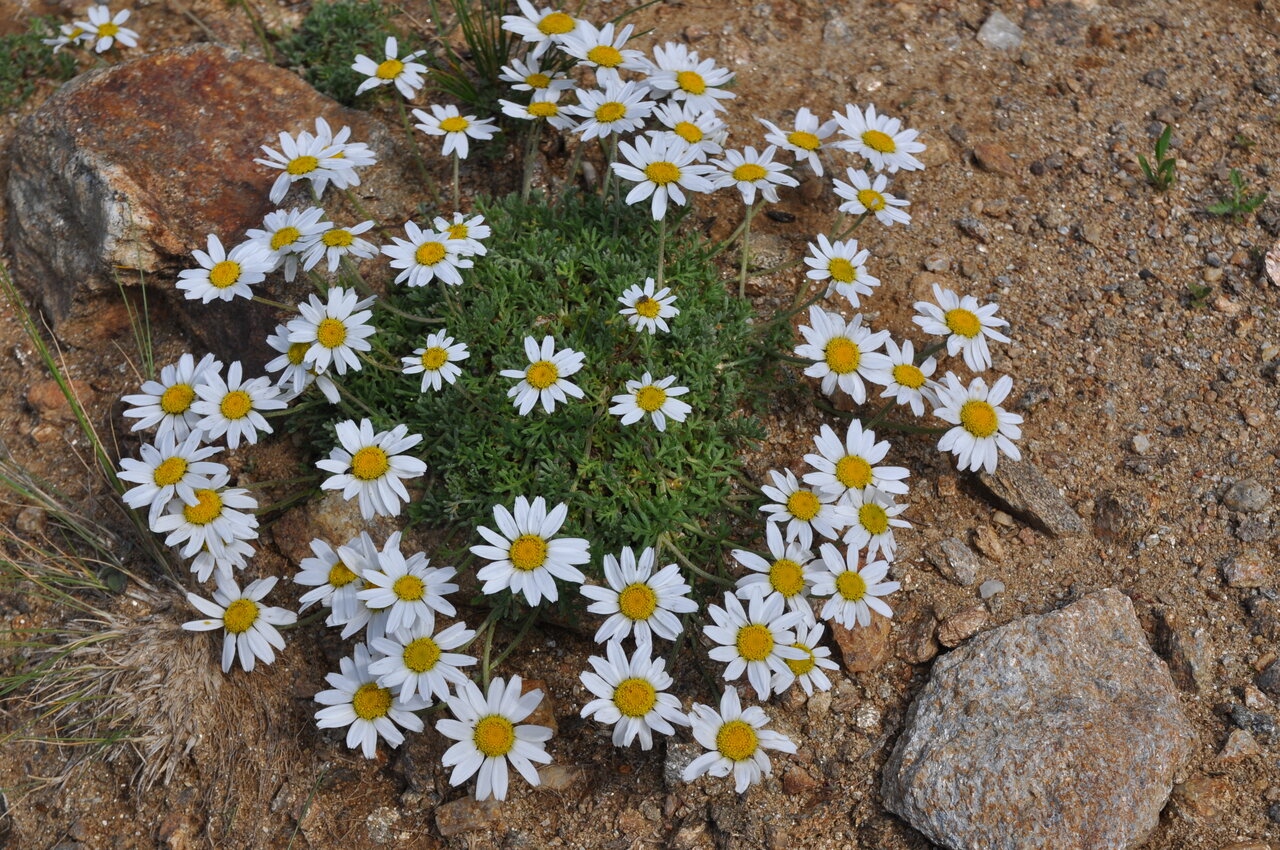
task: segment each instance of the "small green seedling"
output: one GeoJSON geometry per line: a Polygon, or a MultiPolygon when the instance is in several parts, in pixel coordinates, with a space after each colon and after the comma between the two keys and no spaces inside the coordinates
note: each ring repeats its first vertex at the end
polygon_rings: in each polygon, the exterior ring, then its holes
{"type": "Polygon", "coordinates": [[[1141,167],[1148,182],[1159,190],[1164,191],[1170,188],[1176,180],[1176,158],[1166,156],[1172,135],[1173,126],[1167,124],[1157,140],[1154,150],[1154,157],[1156,164],[1154,170],[1145,156],[1139,154],[1138,158],[1141,167]]]}
{"type": "Polygon", "coordinates": [[[1213,287],[1211,285],[1194,281],[1187,282],[1188,300],[1189,306],[1193,309],[1204,307],[1213,291],[1213,287]]]}
{"type": "Polygon", "coordinates": [[[1231,169],[1230,178],[1233,189],[1231,197],[1206,207],[1206,211],[1212,214],[1222,216],[1230,215],[1238,221],[1243,219],[1257,209],[1266,199],[1269,193],[1264,191],[1255,195],[1250,195],[1245,186],[1243,177],[1238,169],[1231,169]]]}

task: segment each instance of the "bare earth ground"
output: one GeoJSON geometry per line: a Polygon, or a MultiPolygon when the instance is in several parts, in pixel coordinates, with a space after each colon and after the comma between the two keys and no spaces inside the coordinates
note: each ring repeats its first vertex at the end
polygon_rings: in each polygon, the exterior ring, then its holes
{"type": "MultiPolygon", "coordinates": [[[[922,554],[948,536],[980,541],[982,580],[999,579],[1007,589],[989,601],[992,626],[1055,607],[1090,590],[1114,585],[1130,596],[1154,634],[1157,610],[1171,611],[1183,636],[1204,630],[1203,688],[1189,682],[1181,696],[1199,742],[1181,777],[1223,778],[1219,814],[1195,819],[1167,810],[1148,847],[1266,847],[1280,837],[1266,810],[1280,798],[1277,750],[1263,737],[1263,755],[1229,764],[1215,758],[1232,726],[1225,715],[1275,650],[1275,625],[1246,609],[1246,599],[1277,591],[1274,567],[1261,590],[1228,587],[1222,568],[1238,557],[1276,558],[1273,507],[1244,515],[1220,503],[1229,484],[1249,478],[1272,491],[1280,458],[1277,290],[1261,272],[1261,255],[1276,237],[1276,201],[1243,223],[1207,215],[1202,208],[1226,195],[1229,168],[1238,168],[1255,191],[1276,186],[1280,86],[1276,14],[1251,0],[1104,0],[1097,4],[1003,3],[1027,33],[1021,50],[991,51],[974,38],[992,6],[983,2],[822,3],[810,0],[662,3],[639,18],[662,38],[683,38],[738,73],[730,116],[736,146],[762,140],[754,115],[777,120],[801,104],[823,114],[848,102],[874,102],[926,134],[928,170],[897,179],[911,199],[912,227],[861,231],[883,285],[866,308],[872,324],[912,337],[911,306],[935,281],[1000,303],[1015,340],[997,355],[996,371],[1012,374],[1026,423],[1024,448],[1087,521],[1114,531],[1053,540],[998,512],[924,440],[898,439],[892,459],[912,468],[911,531],[900,535],[893,643],[899,656],[912,651],[907,623],[933,612],[940,618],[977,601],[977,591],[943,579],[922,554]],[[1143,184],[1136,163],[1165,122],[1174,123],[1179,184],[1165,195],[1143,184]],[[1000,157],[985,144],[1007,151],[1009,176],[977,166],[974,148],[999,169],[1000,157]],[[1188,283],[1204,281],[1214,290],[1199,305],[1189,298],[1188,283]]],[[[799,756],[775,759],[774,777],[739,800],[723,782],[664,783],[662,752],[617,751],[601,728],[576,718],[586,696],[577,679],[592,645],[571,631],[535,634],[505,667],[546,682],[561,730],[549,746],[557,765],[582,766],[563,777],[563,790],[515,790],[494,826],[445,841],[436,829],[435,806],[461,797],[437,764],[445,745],[430,731],[368,763],[311,725],[312,697],[345,648],[316,624],[266,672],[225,678],[207,735],[169,784],[134,793],[132,758],[89,767],[60,789],[28,798],[12,808],[7,837],[12,847],[358,847],[385,843],[405,847],[740,847],[925,848],[928,843],[879,804],[879,772],[912,694],[929,672],[895,657],[873,673],[837,673],[830,698],[788,698],[768,710],[800,746],[799,756]],[[232,792],[209,778],[236,769],[244,779],[232,792]]],[[[43,374],[11,316],[0,327],[0,431],[6,451],[87,501],[102,494],[66,442],[75,432],[21,401],[43,374]]],[[[89,385],[91,408],[109,421],[112,400],[137,382],[120,353],[133,353],[127,329],[107,322],[65,342],[72,374],[89,385]]],[[[787,223],[759,217],[758,255],[790,258],[829,223],[835,199],[815,182],[782,195],[787,223]]],[[[750,462],[751,474],[798,464],[824,417],[785,386],[770,414],[770,440],[750,462]]],[[[134,13],[147,46],[169,46],[203,37],[189,21],[158,3],[134,13]]],[[[65,756],[36,746],[12,746],[0,763],[0,786],[63,770],[65,756]]],[[[190,7],[227,41],[255,50],[243,13],[200,1],[190,7]]],[[[736,226],[741,207],[724,197],[698,207],[696,217],[718,238],[736,226]]],[[[764,312],[789,302],[796,279],[755,280],[754,296],[764,312]]],[[[12,595],[0,597],[0,617],[7,627],[27,627],[40,613],[12,595]]],[[[289,577],[295,565],[270,552],[249,569],[289,577]]],[[[678,693],[707,700],[695,671],[680,671],[678,693]]],[[[198,659],[217,664],[202,637],[175,637],[198,659]]],[[[160,363],[174,360],[184,342],[162,336],[160,363]]],[[[273,530],[278,550],[297,548],[288,526],[273,530]]],[[[279,9],[281,20],[296,21],[302,8],[279,9]]]]}

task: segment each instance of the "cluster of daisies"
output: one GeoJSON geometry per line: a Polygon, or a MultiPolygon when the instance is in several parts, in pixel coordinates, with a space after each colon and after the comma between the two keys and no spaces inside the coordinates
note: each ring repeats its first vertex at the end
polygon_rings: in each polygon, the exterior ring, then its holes
{"type": "Polygon", "coordinates": [[[85,13],[86,20],[60,25],[58,34],[55,38],[42,39],[43,44],[50,46],[55,54],[67,46],[82,46],[99,54],[103,53],[116,44],[132,48],[137,46],[138,32],[124,26],[132,14],[128,9],[121,10],[113,15],[106,4],[95,4],[88,7],[85,13]]]}

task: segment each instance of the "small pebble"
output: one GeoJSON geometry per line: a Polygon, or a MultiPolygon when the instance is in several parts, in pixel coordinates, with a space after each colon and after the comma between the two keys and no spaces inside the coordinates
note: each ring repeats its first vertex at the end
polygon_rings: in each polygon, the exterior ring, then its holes
{"type": "Polygon", "coordinates": [[[1151,446],[1150,439],[1145,435],[1140,433],[1133,436],[1131,440],[1131,447],[1134,452],[1140,455],[1144,455],[1150,450],[1151,446]]]}
{"type": "Polygon", "coordinates": [[[980,585],[979,590],[980,597],[985,600],[990,598],[1005,591],[1005,585],[1001,580],[986,580],[980,585]]]}

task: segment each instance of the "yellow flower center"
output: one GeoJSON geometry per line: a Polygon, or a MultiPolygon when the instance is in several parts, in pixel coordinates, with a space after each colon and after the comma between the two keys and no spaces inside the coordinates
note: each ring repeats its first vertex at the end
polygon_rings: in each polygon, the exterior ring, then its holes
{"type": "Polygon", "coordinates": [[[724,723],[716,733],[716,747],[720,754],[731,761],[739,762],[749,759],[756,751],[758,747],[758,737],[754,728],[748,723],[742,720],[736,720],[724,723]]]}
{"type": "Polygon", "coordinates": [[[392,589],[399,600],[411,602],[418,601],[425,597],[426,586],[422,579],[409,573],[398,578],[393,584],[392,589]]]}
{"type": "Polygon", "coordinates": [[[886,200],[882,194],[871,189],[863,189],[858,191],[857,196],[859,203],[865,208],[873,212],[884,210],[886,206],[886,200]]]}
{"type": "Polygon", "coordinates": [[[441,658],[442,651],[438,644],[430,637],[422,637],[414,640],[405,646],[402,657],[405,665],[411,672],[419,674],[431,671],[441,658]]]}
{"type": "Polygon", "coordinates": [[[881,153],[894,153],[896,150],[896,145],[892,137],[878,130],[866,130],[862,136],[862,140],[865,145],[881,153]]]}
{"type": "Polygon", "coordinates": [[[763,661],[772,654],[775,643],[772,633],[765,625],[757,623],[741,627],[738,631],[736,639],[736,647],[739,655],[747,661],[756,662],[763,661]]]}
{"type": "Polygon", "coordinates": [[[704,137],[703,131],[694,123],[683,121],[676,124],[673,130],[678,136],[687,142],[692,143],[700,142],[704,137]]]}
{"type": "Polygon", "coordinates": [[[571,16],[562,12],[552,12],[542,18],[536,27],[545,35],[560,35],[571,32],[575,27],[575,21],[571,16]]]}
{"type": "Polygon", "coordinates": [[[115,37],[119,32],[120,28],[117,24],[111,22],[107,22],[97,26],[97,34],[99,38],[115,37]]]}
{"type": "Polygon", "coordinates": [[[332,318],[325,318],[318,324],[316,332],[316,340],[321,346],[331,349],[340,346],[345,342],[347,335],[347,328],[342,321],[332,318]]]}
{"type": "Polygon", "coordinates": [[[419,264],[425,266],[432,266],[438,263],[444,259],[447,253],[445,245],[441,242],[429,241],[420,245],[415,252],[415,261],[419,264]]]}
{"type": "Polygon", "coordinates": [[[540,391],[551,387],[559,378],[558,368],[550,361],[542,360],[531,364],[526,371],[526,381],[533,388],[540,391]]]}
{"type": "Polygon", "coordinates": [[[978,438],[989,438],[998,431],[998,418],[994,407],[985,401],[969,400],[961,407],[960,418],[962,427],[972,435],[978,438]]]}
{"type": "Polygon", "coordinates": [[[645,621],[653,614],[657,607],[658,601],[655,591],[645,583],[639,582],[627,586],[619,593],[618,604],[620,612],[629,619],[635,621],[645,621]]]}
{"type": "Polygon", "coordinates": [[[647,385],[638,389],[635,394],[637,406],[644,411],[650,413],[660,410],[667,398],[667,393],[661,388],[654,385],[647,385]]]}
{"type": "Polygon", "coordinates": [[[867,589],[866,581],[856,571],[848,570],[836,577],[836,589],[843,599],[850,601],[859,601],[866,595],[867,589]]]}
{"type": "Polygon", "coordinates": [[[79,27],[75,27],[66,32],[65,36],[69,41],[74,41],[84,35],[85,31],[79,27]]]}
{"type": "Polygon", "coordinates": [[[316,170],[319,166],[319,161],[316,157],[308,155],[304,155],[292,159],[287,165],[286,170],[290,175],[299,176],[304,175],[316,170]]]}
{"type": "Polygon", "coordinates": [[[385,716],[389,713],[392,701],[392,695],[389,689],[378,686],[371,682],[360,686],[353,696],[352,705],[354,712],[358,718],[368,721],[372,721],[385,716]]]}
{"type": "Polygon", "coordinates": [[[546,118],[553,117],[558,115],[558,105],[550,101],[533,101],[527,108],[529,114],[538,118],[546,118]]]}
{"type": "Polygon", "coordinates": [[[189,524],[202,526],[209,524],[222,515],[223,502],[217,492],[211,489],[200,489],[195,491],[197,505],[184,505],[183,512],[184,518],[189,524]]]}
{"type": "Polygon", "coordinates": [[[855,372],[859,365],[861,357],[859,346],[851,340],[845,337],[834,337],[828,342],[824,352],[825,360],[830,370],[838,374],[845,374],[855,372]]]}
{"type": "Polygon", "coordinates": [[[802,592],[805,584],[803,570],[800,564],[793,560],[782,558],[775,561],[770,567],[768,577],[771,588],[780,593],[786,598],[790,598],[802,592]]]}
{"type": "Polygon", "coordinates": [[[375,73],[376,77],[383,80],[393,80],[400,75],[404,68],[404,63],[399,60],[394,58],[390,58],[379,64],[375,73]]]}
{"type": "Polygon", "coordinates": [[[639,718],[646,716],[654,707],[657,701],[657,692],[651,683],[641,678],[628,678],[619,683],[614,692],[613,701],[621,714],[626,717],[639,718]]]}
{"type": "Polygon", "coordinates": [[[299,366],[303,363],[306,354],[310,346],[309,343],[301,342],[291,343],[286,353],[287,361],[294,366],[299,366]]]}
{"type": "Polygon", "coordinates": [[[807,151],[813,151],[818,149],[821,145],[820,139],[814,134],[809,132],[797,130],[787,135],[787,139],[789,143],[807,151]]]}
{"type": "Polygon", "coordinates": [[[166,414],[174,415],[184,413],[191,405],[195,396],[194,388],[187,384],[176,384],[164,390],[161,396],[159,404],[162,411],[166,414]]]}
{"type": "Polygon", "coordinates": [[[680,89],[690,94],[699,95],[705,93],[707,86],[705,81],[701,75],[693,71],[686,70],[676,74],[676,82],[680,89]]]}
{"type": "Polygon", "coordinates": [[[836,281],[842,283],[851,283],[857,279],[857,269],[848,259],[838,257],[830,259],[828,270],[832,278],[836,281]]]}
{"type": "Polygon", "coordinates": [[[367,446],[357,451],[351,460],[352,474],[356,479],[363,481],[377,480],[387,473],[389,469],[389,458],[385,450],[377,446],[367,446]]]}
{"type": "Polygon", "coordinates": [[[220,411],[227,420],[237,420],[245,418],[252,409],[252,398],[248,393],[242,390],[234,390],[227,393],[223,398],[220,404],[220,411]]]}
{"type": "Polygon", "coordinates": [[[277,251],[294,243],[301,237],[301,233],[298,228],[291,226],[287,226],[275,232],[270,242],[271,250],[277,251]]]}
{"type": "Polygon", "coordinates": [[[233,285],[238,281],[241,273],[241,267],[239,263],[228,260],[223,260],[214,265],[209,274],[210,284],[219,289],[224,289],[233,285]]]}
{"type": "Polygon", "coordinates": [[[968,338],[977,337],[981,331],[981,322],[975,313],[963,308],[956,308],[946,312],[944,317],[946,326],[953,333],[968,338]]]}
{"type": "Polygon", "coordinates": [[[189,463],[182,457],[169,457],[156,467],[153,474],[153,479],[156,485],[162,487],[172,486],[179,482],[186,473],[189,463]]]}
{"type": "Polygon", "coordinates": [[[623,118],[626,113],[626,105],[620,102],[605,102],[595,110],[595,117],[598,122],[605,123],[610,123],[615,122],[623,118]]]}
{"type": "Polygon", "coordinates": [[[764,167],[758,164],[748,162],[738,166],[733,170],[732,175],[735,180],[749,182],[756,182],[765,178],[768,173],[764,167]]]}
{"type": "Polygon", "coordinates": [[[788,497],[786,504],[787,511],[794,517],[807,522],[817,516],[821,508],[821,503],[815,494],[808,490],[797,490],[788,497]]]}
{"type": "Polygon", "coordinates": [[[860,490],[872,483],[872,467],[864,458],[854,455],[847,455],[836,462],[835,477],[846,488],[860,490]]]}
{"type": "Polygon", "coordinates": [[[509,558],[514,568],[526,572],[534,570],[540,567],[546,562],[549,548],[547,541],[541,536],[534,534],[523,534],[512,542],[509,552],[509,558]]]}
{"type": "Polygon", "coordinates": [[[506,755],[514,746],[516,738],[513,724],[503,716],[494,714],[485,716],[477,721],[473,736],[473,742],[480,753],[489,758],[498,758],[506,755]]]}
{"type": "Polygon", "coordinates": [[[615,47],[608,45],[599,45],[590,49],[587,53],[587,59],[602,67],[613,68],[621,64],[623,60],[622,54],[615,47]]]}
{"type": "Polygon", "coordinates": [[[330,568],[327,579],[327,583],[334,588],[340,588],[349,584],[358,578],[356,574],[348,567],[343,562],[339,560],[330,568]]]}
{"type": "Polygon", "coordinates": [[[224,612],[223,621],[225,631],[229,633],[239,635],[249,630],[258,619],[259,607],[257,603],[247,598],[241,598],[230,603],[224,612]]]}
{"type": "Polygon", "coordinates": [[[645,167],[644,172],[647,178],[652,182],[660,186],[676,182],[681,178],[681,170],[671,162],[659,161],[651,163],[645,167]]]}
{"type": "Polygon", "coordinates": [[[550,87],[551,79],[549,75],[542,73],[534,73],[524,77],[524,83],[534,89],[541,89],[550,87]]]}
{"type": "Polygon", "coordinates": [[[448,360],[448,355],[446,349],[439,347],[430,347],[421,356],[421,363],[424,368],[429,371],[435,371],[441,368],[448,360]]]}
{"type": "Polygon", "coordinates": [[[654,319],[658,317],[661,309],[661,303],[646,295],[639,298],[635,303],[633,308],[638,315],[644,318],[650,319],[654,319]]]}
{"type": "Polygon", "coordinates": [[[800,643],[792,643],[792,648],[801,650],[807,653],[807,657],[800,659],[785,659],[785,662],[793,674],[798,677],[806,674],[812,671],[816,665],[816,659],[812,649],[800,643]]]}
{"type": "Polygon", "coordinates": [[[859,522],[865,530],[873,536],[885,533],[889,526],[887,511],[882,506],[872,503],[865,503],[859,509],[858,516],[859,522]]]}
{"type": "Polygon", "coordinates": [[[455,223],[447,227],[447,232],[452,239],[463,240],[468,238],[469,230],[468,226],[464,223],[455,223]]]}
{"type": "Polygon", "coordinates": [[[465,118],[461,116],[451,116],[440,121],[439,127],[443,132],[450,133],[463,132],[469,125],[469,121],[465,118]]]}
{"type": "Polygon", "coordinates": [[[902,386],[912,389],[919,389],[925,384],[926,379],[922,371],[914,365],[910,364],[900,364],[893,367],[892,374],[895,381],[902,386]]]}
{"type": "Polygon", "coordinates": [[[348,231],[344,229],[334,229],[326,232],[322,237],[323,244],[328,247],[348,247],[354,243],[354,236],[348,231]]]}

